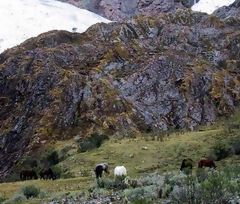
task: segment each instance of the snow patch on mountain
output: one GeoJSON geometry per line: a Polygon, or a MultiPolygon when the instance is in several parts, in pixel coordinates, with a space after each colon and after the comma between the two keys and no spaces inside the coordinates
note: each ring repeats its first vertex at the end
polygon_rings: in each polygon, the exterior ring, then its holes
{"type": "Polygon", "coordinates": [[[99,22],[103,22],[108,23],[110,21],[98,15],[86,10],[78,8],[69,4],[60,2],[53,0],[5,0],[7,1],[0,0],[0,29],[0,53],[6,49],[12,47],[21,43],[27,39],[38,35],[44,32],[51,30],[66,30],[75,32],[83,32],[90,26],[99,22]]]}
{"type": "Polygon", "coordinates": [[[233,3],[236,0],[200,0],[199,2],[192,6],[192,10],[196,11],[205,12],[209,14],[213,13],[215,10],[223,6],[227,6],[233,3]]]}

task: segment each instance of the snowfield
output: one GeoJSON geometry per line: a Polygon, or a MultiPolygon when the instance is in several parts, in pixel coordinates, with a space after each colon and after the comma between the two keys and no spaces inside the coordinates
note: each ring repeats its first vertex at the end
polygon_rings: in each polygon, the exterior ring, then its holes
{"type": "Polygon", "coordinates": [[[6,49],[12,47],[21,43],[27,39],[38,35],[44,32],[51,30],[64,30],[80,32],[84,32],[90,26],[99,22],[103,22],[108,23],[110,21],[98,15],[86,10],[75,7],[69,4],[60,2],[53,0],[0,0],[0,29],[0,53],[6,49]]]}
{"type": "Polygon", "coordinates": [[[204,12],[210,14],[212,13],[217,9],[223,6],[227,6],[233,3],[236,0],[200,0],[199,2],[192,6],[192,10],[197,11],[204,12]]]}

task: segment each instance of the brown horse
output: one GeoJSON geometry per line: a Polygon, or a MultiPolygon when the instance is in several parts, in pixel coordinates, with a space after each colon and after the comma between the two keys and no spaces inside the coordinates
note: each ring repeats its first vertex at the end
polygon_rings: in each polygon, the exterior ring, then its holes
{"type": "Polygon", "coordinates": [[[42,169],[39,173],[41,179],[46,179],[44,180],[50,179],[55,180],[56,179],[56,175],[55,174],[51,168],[46,168],[48,169],[42,169]]]}
{"type": "Polygon", "coordinates": [[[38,177],[35,171],[33,170],[22,170],[20,173],[20,178],[21,180],[25,180],[38,179],[38,177]]]}
{"type": "Polygon", "coordinates": [[[214,161],[210,159],[203,159],[199,161],[198,164],[198,168],[209,167],[210,168],[214,168],[215,170],[216,166],[216,165],[214,161]]]}

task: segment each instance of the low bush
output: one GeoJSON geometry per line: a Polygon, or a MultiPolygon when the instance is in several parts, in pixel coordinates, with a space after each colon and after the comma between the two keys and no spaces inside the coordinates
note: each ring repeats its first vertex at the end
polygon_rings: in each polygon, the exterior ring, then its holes
{"type": "Polygon", "coordinates": [[[28,199],[32,197],[33,198],[38,197],[39,193],[40,193],[40,189],[36,187],[33,185],[27,185],[29,186],[25,186],[21,189],[24,196],[28,199]]]}
{"type": "Polygon", "coordinates": [[[240,138],[236,139],[232,141],[231,140],[231,145],[233,153],[233,154],[238,155],[240,155],[240,138]]]}
{"type": "Polygon", "coordinates": [[[210,157],[213,157],[211,158],[217,161],[219,161],[229,156],[233,153],[232,149],[230,145],[223,142],[218,142],[220,143],[216,143],[211,149],[212,149],[210,152],[210,157]]]}
{"type": "Polygon", "coordinates": [[[41,162],[44,164],[42,165],[52,166],[58,164],[60,161],[58,153],[56,150],[50,150],[44,154],[41,159],[41,162]]]}
{"type": "Polygon", "coordinates": [[[101,180],[103,179],[98,179],[97,182],[98,187],[100,188],[104,188],[110,190],[119,190],[127,188],[128,185],[123,181],[125,180],[117,180],[119,179],[115,180],[107,179],[101,180]]]}
{"type": "Polygon", "coordinates": [[[147,202],[154,200],[156,200],[158,197],[158,187],[154,185],[150,185],[152,186],[148,186],[140,187],[132,189],[128,189],[124,190],[124,194],[127,200],[127,201],[134,202],[138,202],[142,201],[147,202]]]}
{"type": "Polygon", "coordinates": [[[102,134],[95,133],[91,134],[91,136],[87,138],[82,140],[78,140],[79,152],[85,152],[92,149],[97,148],[99,148],[102,144],[104,141],[104,140],[108,139],[108,136],[107,136],[103,134],[102,134]]]}
{"type": "Polygon", "coordinates": [[[27,198],[22,194],[21,193],[19,194],[15,194],[9,199],[2,203],[5,204],[11,204],[24,203],[24,200],[25,202],[27,198]]]}
{"type": "Polygon", "coordinates": [[[5,200],[7,199],[0,193],[0,203],[1,203],[5,200]]]}
{"type": "Polygon", "coordinates": [[[55,166],[51,167],[51,168],[55,175],[57,179],[61,178],[63,173],[62,174],[62,170],[61,167],[57,166],[55,166]]]}

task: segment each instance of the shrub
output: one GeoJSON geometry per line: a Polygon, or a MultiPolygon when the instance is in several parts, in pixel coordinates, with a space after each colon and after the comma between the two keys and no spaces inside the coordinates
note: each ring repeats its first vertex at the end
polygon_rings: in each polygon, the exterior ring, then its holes
{"type": "Polygon", "coordinates": [[[48,195],[48,193],[44,191],[40,191],[39,196],[37,196],[41,199],[43,199],[47,197],[48,195]]]}
{"type": "Polygon", "coordinates": [[[48,162],[49,160],[50,165],[55,165],[59,163],[59,159],[58,152],[54,150],[52,151],[50,151],[47,155],[46,159],[47,159],[48,162]]]}
{"type": "Polygon", "coordinates": [[[232,140],[231,148],[232,146],[232,150],[235,155],[240,155],[240,139],[233,141],[232,140]]]}
{"type": "Polygon", "coordinates": [[[81,152],[85,152],[92,149],[97,148],[99,148],[103,142],[104,140],[108,139],[108,136],[102,134],[94,133],[92,134],[91,135],[91,136],[83,140],[79,141],[78,140],[79,150],[81,152]]]}
{"type": "Polygon", "coordinates": [[[210,152],[210,156],[213,157],[214,160],[219,161],[227,157],[232,154],[232,148],[227,144],[223,142],[218,142],[220,143],[217,143],[212,147],[212,151],[210,152]]]}
{"type": "Polygon", "coordinates": [[[148,199],[143,199],[141,200],[137,200],[132,202],[132,204],[153,204],[154,202],[146,200],[148,199]]]}
{"type": "Polygon", "coordinates": [[[160,187],[163,186],[164,182],[164,177],[159,175],[155,173],[148,175],[139,179],[139,181],[140,185],[145,186],[152,185],[156,185],[160,187]]]}
{"type": "Polygon", "coordinates": [[[62,169],[58,166],[55,166],[51,167],[51,168],[54,173],[56,177],[57,178],[61,178],[62,176],[62,169]]]}
{"type": "Polygon", "coordinates": [[[128,201],[133,202],[138,202],[142,201],[146,202],[154,200],[158,198],[158,187],[154,185],[152,185],[150,186],[140,187],[132,189],[128,189],[124,190],[124,194],[128,201]]]}
{"type": "Polygon", "coordinates": [[[74,148],[71,146],[66,146],[62,148],[59,153],[59,160],[62,161],[66,159],[69,155],[69,151],[74,148]]]}
{"type": "Polygon", "coordinates": [[[107,179],[101,180],[103,179],[98,179],[97,182],[98,187],[100,188],[104,188],[110,190],[110,189],[119,190],[127,188],[127,184],[123,181],[125,180],[117,180],[119,179],[115,180],[107,179]]]}
{"type": "Polygon", "coordinates": [[[32,197],[34,198],[38,196],[40,192],[39,188],[38,188],[33,185],[29,185],[22,188],[23,195],[27,198],[27,199],[32,197]]]}
{"type": "Polygon", "coordinates": [[[5,200],[7,199],[0,193],[0,203],[1,203],[5,200]]]}
{"type": "Polygon", "coordinates": [[[189,176],[184,178],[178,178],[177,175],[174,179],[173,178],[174,182],[170,182],[172,189],[169,186],[170,191],[169,196],[165,195],[170,201],[170,203],[190,203],[194,204],[201,203],[215,203],[217,204],[228,203],[232,200],[236,200],[240,192],[240,182],[239,184],[240,172],[239,167],[228,167],[221,172],[213,171],[215,172],[207,171],[209,172],[203,171],[197,173],[197,177],[193,176],[189,176]]]}
{"type": "Polygon", "coordinates": [[[208,177],[205,181],[201,183],[201,198],[204,204],[205,203],[207,202],[212,203],[227,203],[227,197],[229,196],[228,193],[225,188],[227,184],[227,182],[226,178],[223,177],[225,176],[215,174],[213,175],[208,177]]]}
{"type": "Polygon", "coordinates": [[[46,166],[46,162],[48,166],[52,166],[55,165],[59,163],[59,156],[57,151],[55,150],[51,150],[49,151],[44,155],[43,156],[41,160],[43,164],[44,163],[46,166]]]}
{"type": "Polygon", "coordinates": [[[26,199],[26,197],[22,194],[14,194],[12,197],[4,202],[2,203],[4,204],[8,204],[23,203],[26,199]]]}
{"type": "Polygon", "coordinates": [[[208,178],[208,174],[206,170],[202,168],[198,168],[196,172],[196,176],[199,183],[201,183],[202,182],[208,178]]]}
{"type": "Polygon", "coordinates": [[[38,167],[38,161],[36,159],[28,158],[23,162],[23,166],[24,166],[32,168],[38,167]]]}

